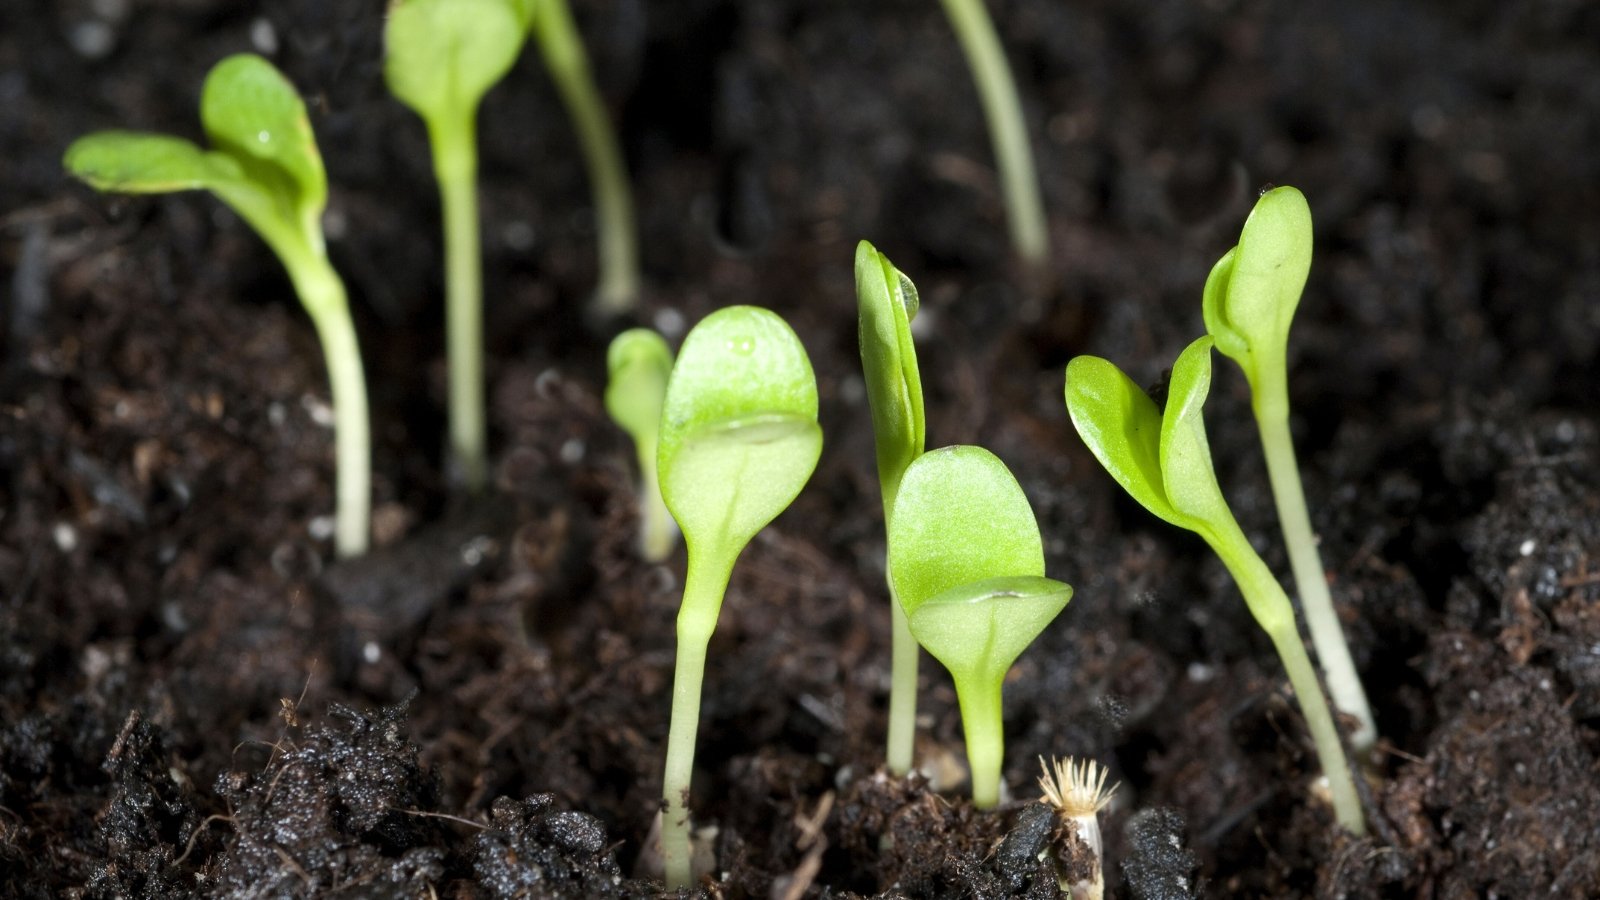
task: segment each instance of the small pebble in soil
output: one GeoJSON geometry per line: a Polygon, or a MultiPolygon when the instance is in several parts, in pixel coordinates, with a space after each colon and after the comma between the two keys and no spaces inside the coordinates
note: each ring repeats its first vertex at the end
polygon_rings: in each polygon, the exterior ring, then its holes
{"type": "Polygon", "coordinates": [[[259,17],[252,21],[249,31],[250,42],[256,52],[269,57],[276,54],[279,42],[276,30],[270,21],[264,17],[259,17]]]}
{"type": "Polygon", "coordinates": [[[69,31],[68,40],[75,52],[86,59],[100,59],[106,57],[114,48],[116,40],[115,31],[109,23],[97,20],[76,23],[69,31]]]}
{"type": "Polygon", "coordinates": [[[685,327],[685,319],[681,312],[673,308],[663,308],[656,313],[653,320],[655,328],[666,337],[674,338],[683,334],[685,327]]]}
{"type": "Polygon", "coordinates": [[[508,250],[519,253],[531,250],[534,246],[537,236],[534,228],[530,223],[520,220],[516,220],[507,223],[501,230],[501,241],[508,250]]]}

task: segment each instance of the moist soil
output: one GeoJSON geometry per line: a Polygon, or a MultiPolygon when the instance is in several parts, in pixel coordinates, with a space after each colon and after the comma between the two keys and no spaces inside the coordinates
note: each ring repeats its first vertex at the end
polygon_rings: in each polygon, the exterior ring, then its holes
{"type": "MultiPolygon", "coordinates": [[[[487,99],[481,129],[494,490],[466,503],[445,478],[438,209],[422,125],[383,90],[380,2],[15,2],[0,9],[0,264],[5,271],[0,446],[0,895],[11,897],[649,897],[663,894],[644,849],[659,802],[683,550],[661,566],[636,556],[632,449],[602,409],[605,344],[625,324],[654,324],[673,338],[716,307],[755,302],[785,315],[807,346],[818,377],[826,450],[809,488],[741,557],[709,653],[693,801],[711,868],[691,895],[714,897],[1058,897],[1044,850],[1065,838],[1033,799],[1038,756],[1069,754],[1101,761],[1120,786],[1102,817],[1111,897],[1600,897],[1600,143],[1600,7],[1574,2],[1230,2],[1002,0],[991,5],[1021,83],[1053,231],[1049,271],[1026,276],[1011,264],[984,125],[958,49],[936,3],[827,0],[582,0],[574,5],[621,132],[637,194],[647,292],[632,318],[601,322],[584,313],[594,277],[591,201],[568,122],[534,52],[487,99]],[[1292,338],[1293,425],[1328,578],[1383,733],[1364,780],[1368,838],[1340,833],[1315,782],[1317,764],[1279,664],[1216,558],[1124,497],[1075,436],[1062,405],[1062,367],[1080,352],[1109,357],[1149,384],[1201,328],[1200,286],[1265,184],[1300,186],[1316,214],[1317,257],[1292,338]],[[895,779],[881,769],[889,655],[882,520],[856,344],[851,259],[858,238],[874,239],[922,288],[917,328],[932,445],[982,443],[1009,463],[1036,508],[1051,574],[1076,586],[1076,598],[1010,673],[1005,695],[1009,803],[983,813],[963,799],[960,719],[948,675],[924,659],[918,776],[895,779]],[[327,223],[333,260],[348,280],[373,392],[376,550],[362,561],[335,563],[327,537],[333,475],[326,381],[313,331],[261,241],[208,195],[109,199],[67,181],[58,160],[71,138],[96,128],[141,127],[198,137],[197,92],[213,61],[250,48],[270,56],[306,94],[333,186],[327,223]]],[[[1220,478],[1247,533],[1281,577],[1288,574],[1242,376],[1219,356],[1208,424],[1220,478]]]]}

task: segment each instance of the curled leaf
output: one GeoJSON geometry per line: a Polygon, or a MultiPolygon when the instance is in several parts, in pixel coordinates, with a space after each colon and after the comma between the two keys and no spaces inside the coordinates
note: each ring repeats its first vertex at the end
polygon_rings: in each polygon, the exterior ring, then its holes
{"type": "Polygon", "coordinates": [[[914,284],[867,241],[859,242],[855,262],[860,348],[870,410],[872,414],[878,472],[888,516],[892,508],[902,474],[910,463],[922,454],[925,444],[925,417],[916,350],[909,326],[920,302],[914,284]]]}
{"type": "Polygon", "coordinates": [[[1203,314],[1208,332],[1216,338],[1217,349],[1240,364],[1254,385],[1261,367],[1283,364],[1289,330],[1309,272],[1314,242],[1310,210],[1302,193],[1291,186],[1274,188],[1261,196],[1246,221],[1238,245],[1222,257],[1209,274],[1203,295],[1203,314]]]}

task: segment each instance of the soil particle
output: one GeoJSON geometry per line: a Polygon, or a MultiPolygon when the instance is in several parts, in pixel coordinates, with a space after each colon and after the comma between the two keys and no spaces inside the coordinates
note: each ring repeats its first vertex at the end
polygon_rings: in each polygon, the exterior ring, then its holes
{"type": "Polygon", "coordinates": [[[592,816],[579,812],[555,809],[555,796],[543,793],[518,802],[502,796],[493,803],[490,828],[480,833],[473,842],[472,867],[483,896],[503,900],[558,900],[580,897],[602,900],[651,897],[657,894],[647,883],[625,879],[610,847],[604,826],[592,816]]]}
{"type": "Polygon", "coordinates": [[[286,736],[272,749],[269,765],[259,772],[232,771],[220,777],[216,791],[227,802],[235,838],[214,863],[211,890],[215,896],[318,896],[382,883],[389,896],[427,897],[442,873],[439,867],[441,821],[429,815],[437,805],[437,778],[419,765],[417,747],[404,737],[405,703],[365,714],[336,703],[329,708],[330,724],[311,726],[297,739],[286,736]]]}
{"type": "Polygon", "coordinates": [[[1182,815],[1170,808],[1158,807],[1142,811],[1131,818],[1126,825],[1129,852],[1121,864],[1125,887],[1135,900],[1197,900],[1205,895],[1203,882],[1197,877],[1200,862],[1188,848],[1185,838],[1185,823],[1182,815]]]}

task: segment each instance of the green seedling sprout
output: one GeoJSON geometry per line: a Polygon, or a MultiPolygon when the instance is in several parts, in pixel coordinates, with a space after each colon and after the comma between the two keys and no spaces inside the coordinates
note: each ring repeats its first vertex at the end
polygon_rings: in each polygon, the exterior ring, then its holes
{"type": "Polygon", "coordinates": [[[792,502],[812,474],[821,451],[822,435],[816,420],[818,399],[812,367],[796,335],[779,316],[761,308],[737,305],[711,314],[688,333],[672,370],[661,418],[658,459],[663,499],[683,532],[688,555],[687,573],[677,625],[678,648],[663,788],[665,801],[661,843],[667,886],[674,889],[688,886],[691,880],[688,801],[706,651],[737,556],[751,539],[792,502]]]}
{"type": "Polygon", "coordinates": [[[327,199],[327,179],[302,102],[294,88],[268,61],[249,53],[227,57],[211,69],[203,86],[200,114],[211,150],[172,136],[130,131],[101,131],[75,140],[63,157],[66,171],[104,192],[155,194],[197,189],[208,189],[227,204],[262,237],[281,260],[318,333],[329,374],[335,419],[336,466],[336,552],[344,558],[359,555],[367,550],[370,525],[370,444],[368,402],[360,353],[344,285],[327,258],[321,218],[327,199]]]}
{"type": "Polygon", "coordinates": [[[613,340],[607,354],[609,379],[605,395],[606,408],[612,419],[632,437],[636,448],[641,477],[639,491],[641,526],[641,553],[650,562],[660,562],[670,554],[678,529],[662,500],[657,471],[658,432],[668,379],[673,365],[672,354],[666,342],[657,332],[644,328],[635,328],[622,333],[613,340]]]}
{"type": "Polygon", "coordinates": [[[1188,346],[1173,365],[1164,412],[1115,365],[1097,357],[1079,356],[1066,367],[1066,404],[1078,433],[1108,472],[1138,502],[1167,523],[1195,532],[1211,546],[1235,579],[1255,620],[1269,637],[1283,663],[1308,724],[1321,765],[1328,780],[1336,816],[1341,826],[1358,835],[1365,833],[1363,815],[1337,729],[1300,636],[1289,599],[1239,527],[1218,486],[1201,411],[1210,387],[1212,337],[1204,336],[1188,346]]]}
{"type": "MultiPolygon", "coordinates": [[[[925,449],[925,425],[921,385],[910,323],[918,311],[919,301],[915,285],[868,242],[859,242],[854,263],[859,316],[859,342],[876,445],[876,456],[886,527],[891,521],[902,473],[925,449]]],[[[892,673],[888,727],[887,766],[892,773],[908,774],[914,761],[918,647],[901,604],[894,598],[893,577],[888,578],[892,623],[892,673]]]]}
{"type": "Polygon", "coordinates": [[[951,672],[959,701],[971,774],[974,806],[989,809],[999,802],[1003,759],[1002,682],[1017,657],[1064,608],[1072,596],[1071,586],[1044,577],[1044,557],[1039,529],[1025,495],[1003,462],[982,447],[954,446],[928,452],[909,464],[901,480],[889,532],[889,566],[896,596],[919,643],[951,672]]]}
{"type": "Polygon", "coordinates": [[[1279,187],[1262,194],[1245,224],[1238,245],[1222,257],[1212,270],[1205,286],[1203,305],[1205,323],[1220,352],[1242,366],[1251,387],[1252,402],[1282,530],[1309,631],[1335,706],[1358,721],[1350,742],[1360,756],[1370,750],[1377,736],[1371,709],[1333,605],[1308,511],[1290,430],[1286,356],[1289,330],[1310,268],[1312,253],[1312,219],[1304,196],[1293,187],[1279,187]]]}
{"type": "Polygon", "coordinates": [[[982,0],[941,0],[968,62],[984,110],[996,159],[1012,242],[1020,258],[1032,267],[1041,268],[1047,263],[1048,243],[1047,225],[1037,176],[1016,84],[994,26],[982,0]]]}
{"type": "Polygon", "coordinates": [[[633,205],[626,167],[615,133],[591,72],[589,62],[566,0],[531,0],[531,30],[546,66],[566,106],[577,132],[594,195],[600,274],[595,300],[598,313],[613,315],[632,309],[641,290],[633,205]]]}
{"type": "Polygon", "coordinates": [[[477,188],[476,116],[483,95],[509,71],[524,44],[531,13],[528,0],[393,0],[386,27],[385,77],[391,93],[423,118],[429,134],[444,223],[446,275],[446,319],[449,396],[448,408],[452,458],[467,488],[476,494],[488,484],[487,432],[484,393],[481,248],[477,188]]]}

